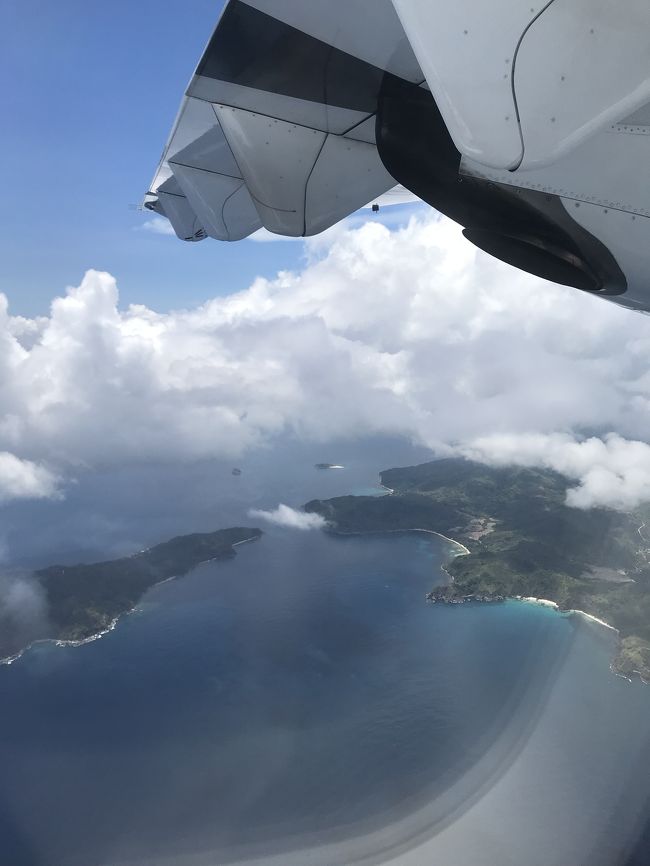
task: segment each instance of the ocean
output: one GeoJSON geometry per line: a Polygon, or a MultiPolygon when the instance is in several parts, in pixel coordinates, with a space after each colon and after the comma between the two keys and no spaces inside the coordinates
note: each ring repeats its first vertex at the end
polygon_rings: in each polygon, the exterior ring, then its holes
{"type": "MultiPolygon", "coordinates": [[[[347,537],[268,527],[260,541],[238,546],[235,559],[202,565],[189,575],[152,588],[135,611],[100,640],[76,648],[39,643],[0,673],[0,859],[1,866],[203,866],[233,863],[267,863],[276,866],[379,864],[466,866],[622,864],[630,857],[650,812],[650,688],[615,676],[607,668],[615,638],[606,629],[540,606],[520,602],[454,607],[426,604],[425,593],[444,578],[441,567],[456,549],[435,535],[416,533],[347,537]]],[[[318,496],[327,485],[346,485],[345,471],[314,474],[313,466],[303,474],[318,496]]],[[[347,474],[347,484],[373,486],[362,471],[347,474]]]]}

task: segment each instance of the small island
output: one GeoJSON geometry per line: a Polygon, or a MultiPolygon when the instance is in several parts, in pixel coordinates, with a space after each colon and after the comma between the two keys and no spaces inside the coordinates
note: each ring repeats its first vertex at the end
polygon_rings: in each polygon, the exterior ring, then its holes
{"type": "MultiPolygon", "coordinates": [[[[38,640],[52,640],[75,643],[89,640],[111,629],[119,616],[133,609],[147,589],[165,580],[184,575],[203,562],[235,556],[235,545],[260,538],[263,533],[259,528],[235,527],[207,533],[196,533],[176,537],[130,556],[107,561],[67,566],[55,565],[34,572],[34,580],[42,587],[47,605],[48,633],[38,635],[38,640]]],[[[20,653],[24,646],[2,647],[2,655],[13,656],[20,653]]]]}
{"type": "Polygon", "coordinates": [[[650,507],[645,506],[628,513],[598,508],[582,510],[565,505],[567,479],[551,470],[517,468],[495,468],[460,459],[444,459],[416,466],[381,472],[381,483],[393,492],[386,496],[346,496],[308,502],[304,509],[322,515],[335,533],[356,533],[417,530],[434,532],[460,544],[459,553],[446,564],[449,582],[432,590],[426,598],[435,603],[499,602],[508,598],[542,599],[555,604],[561,611],[579,611],[614,627],[619,633],[619,650],[611,665],[614,672],[650,681],[650,529],[646,535],[646,523],[650,524],[650,507]]]}

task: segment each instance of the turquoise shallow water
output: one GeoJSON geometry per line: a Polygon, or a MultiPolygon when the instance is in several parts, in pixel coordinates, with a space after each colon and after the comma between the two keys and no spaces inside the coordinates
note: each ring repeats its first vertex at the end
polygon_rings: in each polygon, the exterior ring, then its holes
{"type": "Polygon", "coordinates": [[[342,538],[276,529],[258,543],[240,546],[235,560],[202,566],[185,578],[154,588],[136,611],[101,640],[76,649],[39,644],[12,666],[0,668],[0,850],[10,866],[87,866],[123,862],[215,864],[275,857],[276,863],[377,863],[397,857],[400,862],[432,862],[421,846],[427,844],[445,864],[538,863],[622,863],[642,821],[650,787],[647,770],[650,738],[650,690],[612,676],[607,667],[613,639],[606,631],[531,604],[430,606],[423,596],[438,580],[451,546],[432,536],[415,534],[342,538]]]}

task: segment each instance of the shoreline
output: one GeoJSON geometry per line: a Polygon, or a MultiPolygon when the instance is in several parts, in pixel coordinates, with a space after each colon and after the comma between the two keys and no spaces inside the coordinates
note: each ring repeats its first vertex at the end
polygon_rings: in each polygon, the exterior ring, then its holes
{"type": "Polygon", "coordinates": [[[607,629],[614,631],[617,635],[620,634],[619,629],[602,619],[585,611],[577,609],[567,609],[561,608],[557,602],[547,599],[539,598],[531,596],[527,597],[519,596],[512,596],[511,599],[523,602],[541,605],[549,607],[564,615],[575,615],[580,616],[588,621],[593,622],[607,629]]]}
{"type": "Polygon", "coordinates": [[[613,631],[618,635],[620,634],[620,630],[604,620],[597,617],[584,611],[575,609],[570,609],[562,612],[573,615],[578,615],[589,621],[593,622],[613,631]]]}
{"type": "MultiPolygon", "coordinates": [[[[247,543],[258,540],[260,536],[252,536],[241,540],[237,542],[233,542],[231,546],[233,548],[239,545],[247,543]]],[[[213,557],[213,558],[200,562],[199,565],[205,563],[203,562],[208,562],[213,561],[219,557],[213,557]]]]}
{"type": "MultiPolygon", "coordinates": [[[[456,555],[469,555],[471,552],[466,546],[457,540],[443,534],[437,531],[419,528],[408,528],[410,529],[398,530],[385,530],[387,532],[398,532],[402,531],[407,532],[423,532],[433,534],[461,548],[461,553],[456,555]]],[[[392,495],[395,491],[383,484],[381,472],[379,476],[380,479],[379,486],[387,491],[387,495],[392,495]]],[[[373,532],[382,532],[383,530],[379,530],[375,531],[371,530],[367,533],[369,534],[373,532]]],[[[361,532],[357,534],[365,534],[361,532]]]]}
{"type": "MultiPolygon", "coordinates": [[[[643,652],[643,641],[635,635],[630,635],[623,638],[619,629],[601,617],[583,610],[563,608],[556,602],[549,599],[532,596],[510,595],[496,598],[496,592],[485,595],[469,593],[461,598],[462,587],[457,584],[450,570],[453,559],[459,555],[468,555],[473,552],[463,543],[456,539],[434,530],[413,527],[409,528],[349,531],[338,529],[335,523],[330,523],[327,530],[333,534],[344,535],[363,535],[408,532],[424,532],[434,535],[455,546],[456,550],[440,567],[447,580],[440,585],[436,585],[427,595],[427,600],[435,600],[445,603],[454,603],[455,598],[463,601],[488,602],[494,600],[510,600],[539,605],[547,607],[566,617],[575,616],[613,632],[616,636],[617,645],[611,658],[609,667],[611,672],[626,679],[630,682],[637,677],[645,684],[650,684],[650,669],[644,657],[636,658],[640,654],[637,644],[640,640],[643,652]],[[445,598],[443,588],[445,584],[450,588],[449,597],[445,598]]],[[[387,490],[389,495],[396,491],[383,484],[383,473],[379,473],[380,485],[387,490]]],[[[643,524],[638,529],[639,534],[643,539],[643,524]]],[[[516,591],[516,585],[510,588],[516,591]]]]}
{"type": "Polygon", "coordinates": [[[559,605],[555,602],[551,600],[530,596],[526,597],[517,595],[518,596],[512,596],[510,600],[515,600],[528,603],[546,606],[559,611],[559,605]]]}
{"type": "Polygon", "coordinates": [[[339,530],[331,527],[327,530],[333,534],[341,536],[354,536],[381,535],[398,533],[417,532],[431,534],[437,536],[450,543],[461,548],[461,551],[455,556],[466,555],[472,553],[464,544],[439,532],[432,530],[420,528],[408,528],[369,530],[339,530]]]}
{"type": "Polygon", "coordinates": [[[0,665],[4,665],[8,666],[19,660],[27,651],[40,644],[53,644],[58,647],[78,647],[92,642],[101,638],[105,635],[114,630],[119,619],[123,616],[127,616],[134,612],[136,608],[135,607],[130,610],[115,617],[111,621],[108,626],[100,631],[81,639],[41,638],[34,640],[11,656],[4,657],[0,659],[0,665]]]}
{"type": "MultiPolygon", "coordinates": [[[[620,637],[620,630],[604,620],[588,612],[577,609],[562,609],[556,601],[532,596],[523,596],[517,595],[508,597],[504,600],[513,600],[547,607],[562,615],[569,616],[578,616],[589,622],[592,622],[614,632],[618,640],[618,651],[620,651],[621,644],[620,637]]],[[[461,552],[455,555],[467,555],[472,552],[462,543],[439,532],[422,529],[410,529],[408,530],[385,530],[389,532],[411,531],[420,532],[427,532],[435,535],[461,548],[461,552]]],[[[625,679],[631,683],[633,679],[614,669],[614,659],[610,664],[610,671],[616,675],[625,679]]],[[[643,684],[650,685],[643,677],[639,671],[633,671],[643,684]]],[[[454,580],[444,565],[440,568],[448,577],[451,584],[454,580]]]]}
{"type": "MultiPolygon", "coordinates": [[[[165,583],[175,580],[184,575],[172,575],[158,581],[147,588],[135,606],[116,615],[105,628],[84,638],[76,639],[54,638],[39,638],[32,641],[13,655],[0,658],[0,665],[8,666],[19,660],[27,651],[39,644],[53,643],[56,647],[77,647],[85,645],[100,639],[115,629],[119,620],[133,614],[138,608],[144,594],[165,583]]],[[[231,544],[232,549],[236,546],[257,540],[260,536],[253,536],[231,544]]],[[[194,566],[193,570],[201,565],[218,560],[220,556],[216,556],[201,561],[194,566]]]]}
{"type": "MultiPolygon", "coordinates": [[[[542,605],[552,608],[561,613],[569,615],[579,615],[589,621],[594,622],[620,635],[620,630],[604,620],[584,611],[576,609],[571,609],[563,610],[559,607],[558,603],[548,599],[539,598],[531,596],[525,597],[517,595],[510,597],[513,600],[542,605]]],[[[456,555],[469,555],[471,552],[466,546],[457,540],[435,531],[434,530],[414,529],[404,530],[386,530],[387,532],[404,531],[412,531],[427,532],[436,535],[453,544],[461,548],[462,553],[456,555]]],[[[450,578],[450,582],[453,582],[453,577],[442,565],[442,570],[450,578]]],[[[380,484],[392,494],[395,490],[388,488],[382,484],[380,479],[380,484]]],[[[644,523],[638,530],[641,536],[640,530],[646,525],[644,523]]]]}
{"type": "MultiPolygon", "coordinates": [[[[564,616],[577,616],[612,631],[616,634],[618,643],[617,652],[609,666],[611,673],[632,683],[634,679],[615,669],[615,661],[621,649],[620,631],[614,626],[602,619],[585,611],[577,609],[562,609],[556,601],[532,596],[506,596],[505,601],[510,600],[547,607],[564,616]]],[[[409,532],[421,532],[435,535],[461,549],[455,556],[468,555],[472,552],[461,542],[437,531],[419,528],[409,528],[405,529],[395,529],[356,531],[343,531],[332,529],[328,531],[341,536],[383,534],[409,532]]],[[[650,685],[640,671],[631,672],[645,685],[650,685]]],[[[453,576],[447,571],[446,564],[441,566],[441,570],[447,575],[450,584],[454,582],[453,576]]]]}
{"type": "MultiPolygon", "coordinates": [[[[552,600],[530,596],[517,596],[507,596],[504,600],[518,601],[524,603],[547,607],[559,614],[566,617],[580,617],[587,622],[595,624],[615,633],[617,641],[617,650],[609,665],[609,669],[612,674],[625,680],[631,684],[635,675],[643,685],[650,685],[650,681],[646,679],[641,671],[635,670],[631,672],[633,676],[629,676],[616,668],[615,663],[621,652],[622,645],[619,629],[601,618],[582,610],[576,609],[562,609],[558,603],[552,600]]],[[[446,570],[443,565],[442,569],[453,581],[453,577],[446,570]]]]}

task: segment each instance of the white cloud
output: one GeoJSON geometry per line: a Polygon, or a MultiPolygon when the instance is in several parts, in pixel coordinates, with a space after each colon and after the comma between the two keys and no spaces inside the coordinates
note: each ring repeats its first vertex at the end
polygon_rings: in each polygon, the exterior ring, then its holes
{"type": "Polygon", "coordinates": [[[322,528],[327,524],[322,516],[314,513],[309,513],[297,510],[281,503],[275,510],[250,509],[248,513],[251,518],[256,519],[260,519],[279,526],[301,530],[308,530],[322,528]]]}
{"type": "Polygon", "coordinates": [[[603,506],[624,510],[630,509],[650,500],[650,445],[644,442],[624,439],[613,432],[602,438],[590,437],[580,441],[569,435],[557,433],[553,434],[528,434],[518,435],[500,434],[478,439],[458,450],[466,457],[495,465],[535,466],[549,468],[578,481],[578,485],[567,490],[567,504],[580,508],[603,506]]]}
{"type": "Polygon", "coordinates": [[[13,454],[5,451],[0,453],[0,504],[13,499],[36,498],[54,498],[58,496],[58,477],[46,468],[28,460],[21,460],[13,454]]]}
{"type": "Polygon", "coordinates": [[[45,616],[46,604],[42,587],[34,580],[29,577],[23,576],[0,574],[0,623],[6,625],[6,620],[18,620],[22,626],[26,620],[36,617],[41,618],[45,616]]]}
{"type": "MultiPolygon", "coordinates": [[[[571,289],[555,286],[505,266],[473,248],[449,220],[419,216],[395,231],[377,221],[365,221],[357,229],[345,224],[305,243],[307,262],[301,272],[282,272],[274,279],[257,279],[246,291],[213,300],[193,310],[160,314],[139,305],[118,311],[116,281],[108,274],[89,270],[80,285],[54,301],[49,316],[33,320],[9,316],[5,298],[0,295],[0,447],[39,476],[30,489],[55,491],[55,477],[70,478],[85,469],[152,460],[181,461],[215,457],[233,458],[285,432],[322,443],[338,436],[405,435],[441,454],[471,449],[488,456],[499,437],[511,437],[513,456],[535,434],[545,443],[563,441],[562,453],[583,455],[561,470],[578,483],[569,495],[571,505],[608,504],[618,507],[650,497],[640,479],[645,469],[645,443],[650,424],[650,319],[571,289]]],[[[543,466],[545,444],[528,459],[543,466]]]]}
{"type": "Polygon", "coordinates": [[[289,242],[303,242],[305,238],[299,237],[294,237],[279,235],[264,228],[260,228],[246,239],[248,240],[261,243],[273,242],[280,242],[284,241],[289,242]]]}
{"type": "Polygon", "coordinates": [[[26,575],[0,573],[0,659],[10,655],[34,640],[44,636],[47,632],[47,604],[43,587],[33,578],[26,575]]]}
{"type": "Polygon", "coordinates": [[[162,235],[176,235],[171,224],[166,218],[160,216],[156,216],[137,227],[138,230],[140,230],[162,235]]]}

